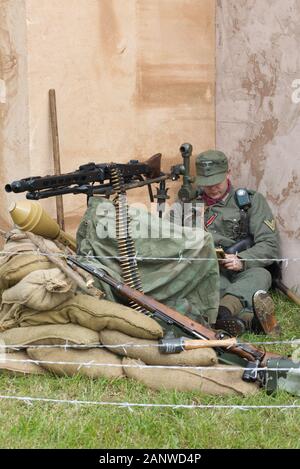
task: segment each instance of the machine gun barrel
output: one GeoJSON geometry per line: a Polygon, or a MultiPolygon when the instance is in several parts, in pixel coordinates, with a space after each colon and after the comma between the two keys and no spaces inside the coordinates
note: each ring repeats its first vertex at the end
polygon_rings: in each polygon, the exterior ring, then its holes
{"type": "MultiPolygon", "coordinates": [[[[110,184],[103,184],[104,182],[111,179],[111,164],[107,163],[97,164],[93,162],[81,166],[76,171],[59,175],[48,175],[43,177],[39,176],[21,179],[5,185],[6,192],[12,192],[16,193],[27,192],[26,198],[36,200],[48,197],[70,193],[85,193],[88,195],[95,193],[106,193],[106,189],[110,188],[110,184]],[[98,183],[102,184],[95,187],[97,192],[94,191],[93,183],[98,183]]],[[[143,163],[136,160],[132,160],[127,164],[116,164],[116,167],[121,171],[125,184],[135,181],[143,181],[143,177],[147,179],[156,178],[162,175],[160,168],[161,154],[156,154],[143,163]]]]}
{"type": "MultiPolygon", "coordinates": [[[[28,192],[26,198],[30,200],[38,200],[47,198],[59,195],[72,194],[84,194],[88,196],[93,195],[102,195],[107,197],[112,195],[116,193],[111,184],[107,183],[99,185],[90,185],[88,184],[80,186],[66,187],[61,187],[53,190],[51,189],[42,191],[28,192]]],[[[163,175],[157,178],[148,179],[127,184],[124,185],[124,191],[141,187],[162,181],[168,179],[170,179],[170,175],[163,175]]]]}

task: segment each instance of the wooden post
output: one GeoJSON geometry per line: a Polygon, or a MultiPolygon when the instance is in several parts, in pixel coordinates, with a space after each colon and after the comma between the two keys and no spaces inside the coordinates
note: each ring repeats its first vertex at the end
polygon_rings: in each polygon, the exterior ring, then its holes
{"type": "MultiPolygon", "coordinates": [[[[57,120],[56,99],[55,89],[50,89],[49,94],[50,114],[52,134],[53,149],[54,169],[55,175],[61,175],[60,158],[59,141],[57,120]]],[[[65,231],[65,224],[64,217],[63,202],[62,195],[56,196],[56,198],[57,223],[59,224],[61,230],[65,231]]]]}

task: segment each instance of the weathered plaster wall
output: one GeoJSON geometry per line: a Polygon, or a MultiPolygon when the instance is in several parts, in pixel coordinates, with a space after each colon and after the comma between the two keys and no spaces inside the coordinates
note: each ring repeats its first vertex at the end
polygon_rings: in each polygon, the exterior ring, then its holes
{"type": "MultiPolygon", "coordinates": [[[[274,212],[281,235],[283,256],[290,258],[300,257],[300,227],[299,223],[300,163],[299,153],[300,139],[300,103],[292,103],[292,82],[300,77],[300,0],[238,0],[217,0],[217,60],[216,113],[217,147],[225,151],[230,158],[234,183],[258,190],[266,196],[274,212]]],[[[285,279],[290,286],[300,286],[300,261],[290,261],[285,268],[285,279]]]]}
{"type": "MultiPolygon", "coordinates": [[[[11,177],[17,174],[26,174],[30,171],[29,148],[29,129],[28,96],[27,57],[25,0],[0,0],[0,181],[1,187],[11,177]]],[[[8,225],[8,218],[6,214],[7,196],[1,188],[0,193],[0,226],[6,228],[8,225]]]]}
{"type": "MultiPolygon", "coordinates": [[[[15,76],[15,92],[20,96],[22,85],[27,85],[24,96],[28,96],[28,103],[22,111],[30,132],[24,154],[30,154],[29,165],[11,167],[9,157],[4,158],[4,171],[1,175],[1,183],[24,176],[53,173],[52,150],[49,121],[48,88],[56,88],[62,172],[74,170],[78,165],[91,161],[102,162],[119,161],[126,162],[133,157],[142,160],[160,151],[164,159],[163,168],[168,169],[170,165],[181,161],[179,146],[185,141],[193,142],[196,153],[215,144],[214,74],[215,46],[215,2],[192,0],[84,0],[12,0],[2,3],[24,21],[26,8],[26,28],[16,33],[15,28],[6,27],[12,49],[17,48],[18,38],[22,33],[26,49],[27,71],[21,67],[22,55],[16,55],[15,76]]],[[[84,210],[85,200],[84,196],[66,196],[64,200],[68,230],[75,229],[84,210]]],[[[9,98],[6,105],[11,115],[18,120],[13,101],[9,98]]],[[[1,194],[4,208],[10,199],[21,196],[1,194]]],[[[54,200],[42,204],[54,214],[54,200]]],[[[15,139],[19,140],[21,134],[15,129],[15,139]]],[[[16,162],[15,148],[11,148],[11,152],[16,162]]],[[[147,190],[143,188],[143,198],[147,199],[147,190]]]]}

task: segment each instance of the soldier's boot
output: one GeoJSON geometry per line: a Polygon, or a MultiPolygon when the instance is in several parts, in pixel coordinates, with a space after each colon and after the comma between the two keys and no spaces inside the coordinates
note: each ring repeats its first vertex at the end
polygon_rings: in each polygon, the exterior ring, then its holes
{"type": "Polygon", "coordinates": [[[262,290],[258,290],[253,296],[252,300],[254,316],[252,323],[252,328],[254,332],[259,333],[264,333],[273,337],[277,337],[281,334],[281,329],[279,325],[275,316],[275,306],[273,301],[270,295],[266,291],[262,290]]]}
{"type": "Polygon", "coordinates": [[[234,337],[241,335],[246,332],[246,325],[243,320],[236,317],[232,316],[231,312],[225,307],[220,307],[219,310],[217,320],[215,324],[215,329],[222,330],[226,332],[230,335],[234,337]]]}
{"type": "Polygon", "coordinates": [[[237,317],[243,307],[239,299],[232,295],[225,295],[221,300],[218,312],[215,328],[222,330],[235,337],[243,334],[246,330],[246,323],[241,319],[237,317]]]}

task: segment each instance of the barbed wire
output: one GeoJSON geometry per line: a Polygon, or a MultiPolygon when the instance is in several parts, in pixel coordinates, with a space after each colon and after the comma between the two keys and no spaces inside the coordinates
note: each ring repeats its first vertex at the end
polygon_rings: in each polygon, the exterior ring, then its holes
{"type": "MultiPolygon", "coordinates": [[[[179,262],[186,261],[215,261],[215,257],[183,257],[181,254],[177,257],[153,257],[137,255],[133,256],[109,256],[79,255],[74,253],[71,257],[78,258],[84,258],[88,260],[98,260],[103,259],[110,260],[114,259],[119,261],[127,259],[140,261],[147,260],[158,260],[165,261],[167,260],[179,262]]],[[[13,257],[19,255],[31,255],[35,254],[37,255],[48,256],[50,252],[44,252],[38,249],[33,250],[17,252],[7,251],[0,251],[0,257],[8,256],[13,257]]],[[[277,258],[244,258],[241,260],[249,262],[264,261],[281,262],[300,261],[300,257],[281,257],[277,258]]],[[[66,258],[66,253],[59,253],[51,252],[51,256],[55,257],[66,258]]]]}
{"type": "Polygon", "coordinates": [[[31,405],[35,402],[39,402],[59,404],[84,405],[105,406],[112,406],[124,408],[127,408],[132,411],[132,408],[158,408],[181,409],[222,409],[241,410],[264,409],[276,409],[280,410],[287,409],[300,409],[300,404],[270,405],[237,405],[215,404],[174,404],[152,403],[141,403],[119,402],[99,401],[79,400],[47,398],[41,397],[19,396],[0,395],[0,399],[5,400],[13,400],[22,401],[31,405]]]}
{"type": "MultiPolygon", "coordinates": [[[[161,345],[158,343],[138,344],[129,342],[117,344],[102,344],[98,343],[86,344],[71,344],[67,343],[63,344],[42,344],[38,345],[34,344],[11,344],[1,343],[1,334],[0,337],[0,349],[24,349],[28,348],[35,349],[45,349],[49,348],[66,349],[82,349],[109,348],[107,349],[122,348],[124,349],[129,348],[156,348],[160,349],[161,345]]],[[[295,339],[288,340],[268,341],[248,341],[238,342],[233,346],[254,345],[300,345],[300,337],[295,339]]],[[[210,347],[206,347],[203,346],[198,349],[212,348],[210,347]]],[[[233,345],[229,345],[226,349],[230,349],[233,345]]],[[[139,340],[148,340],[146,339],[142,339],[136,338],[139,340]]],[[[194,340],[189,338],[188,340],[194,340]]]]}
{"type": "MultiPolygon", "coordinates": [[[[5,357],[4,359],[0,357],[0,364],[8,362],[15,363],[25,363],[44,365],[72,365],[77,366],[80,368],[84,366],[89,367],[93,366],[100,367],[125,368],[152,369],[188,370],[207,371],[244,371],[248,369],[247,367],[224,365],[224,367],[216,366],[202,366],[180,365],[157,365],[141,363],[130,364],[114,363],[102,363],[91,360],[87,362],[65,361],[30,359],[14,359],[5,357]]],[[[262,367],[258,365],[251,370],[256,372],[261,371],[287,371],[291,370],[291,367],[276,367],[272,368],[268,367],[262,367]]],[[[128,357],[121,357],[124,358],[132,358],[128,357]]],[[[131,360],[137,360],[136,358],[131,360]]]]}
{"type": "MultiPolygon", "coordinates": [[[[93,401],[75,400],[25,396],[14,396],[0,395],[0,399],[13,400],[17,400],[29,403],[38,402],[43,402],[64,404],[87,405],[110,406],[124,407],[131,409],[134,407],[149,408],[170,408],[174,409],[178,408],[193,409],[234,409],[238,410],[261,409],[299,409],[300,405],[296,404],[288,405],[252,405],[190,404],[155,404],[139,403],[117,402],[93,401]]],[[[95,366],[99,367],[151,369],[160,369],[210,371],[241,371],[248,368],[233,366],[199,366],[177,365],[151,365],[139,363],[132,364],[101,363],[91,360],[87,362],[42,360],[32,359],[13,359],[6,355],[0,358],[0,364],[9,362],[14,363],[28,363],[40,365],[71,365],[79,367],[77,368],[95,366]]],[[[20,344],[10,345],[0,343],[0,349],[25,348],[40,349],[44,348],[79,349],[104,348],[112,349],[117,348],[137,348],[160,347],[160,344],[134,344],[130,343],[109,345],[101,344],[63,344],[21,345],[20,344]]],[[[144,261],[149,260],[183,262],[200,261],[214,261],[215,257],[183,257],[181,253],[176,257],[154,257],[142,256],[137,254],[129,258],[138,261],[144,261]]],[[[258,261],[282,262],[286,265],[290,262],[296,262],[300,260],[300,257],[283,257],[279,258],[263,258],[259,259],[247,258],[243,258],[243,261],[254,262],[258,261]]],[[[260,345],[277,345],[281,344],[300,345],[300,339],[291,339],[293,340],[249,342],[237,343],[237,345],[247,344],[260,345]]],[[[0,251],[0,261],[3,256],[13,257],[17,255],[30,255],[34,254],[46,256],[50,253],[38,249],[22,252],[0,251]]],[[[110,260],[114,259],[118,261],[123,260],[125,256],[95,256],[91,255],[83,256],[74,254],[73,257],[90,260],[110,260]]],[[[267,368],[258,366],[253,369],[254,372],[263,371],[289,371],[291,368],[267,368]]],[[[51,253],[51,255],[57,257],[66,258],[66,253],[51,253]]]]}

